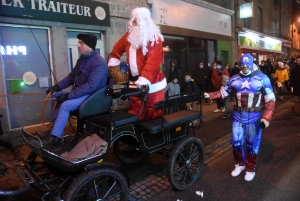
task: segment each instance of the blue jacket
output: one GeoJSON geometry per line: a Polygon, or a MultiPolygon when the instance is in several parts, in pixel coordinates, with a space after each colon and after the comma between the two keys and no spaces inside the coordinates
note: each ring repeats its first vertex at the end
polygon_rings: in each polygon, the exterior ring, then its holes
{"type": "Polygon", "coordinates": [[[106,81],[108,73],[108,68],[106,63],[104,59],[94,50],[88,55],[82,56],[78,59],[76,64],[71,73],[58,83],[61,90],[65,89],[71,85],[73,85],[73,89],[69,92],[68,99],[74,99],[82,96],[91,94],[96,91],[105,86],[106,86],[106,81]]]}

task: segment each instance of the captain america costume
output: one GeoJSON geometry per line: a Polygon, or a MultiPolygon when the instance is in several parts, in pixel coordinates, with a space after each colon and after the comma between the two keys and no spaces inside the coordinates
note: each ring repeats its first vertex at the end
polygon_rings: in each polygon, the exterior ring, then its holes
{"type": "Polygon", "coordinates": [[[232,92],[235,98],[235,103],[233,115],[232,134],[232,144],[235,163],[241,166],[246,166],[246,172],[255,172],[260,144],[262,131],[263,127],[262,126],[265,121],[270,122],[275,106],[275,96],[269,78],[258,69],[253,63],[251,54],[246,54],[241,57],[240,64],[249,66],[251,71],[247,74],[243,74],[242,71],[238,74],[234,75],[230,80],[220,91],[209,93],[210,99],[221,98],[225,98],[232,92]],[[243,146],[246,137],[246,141],[247,153],[245,153],[243,146]]]}

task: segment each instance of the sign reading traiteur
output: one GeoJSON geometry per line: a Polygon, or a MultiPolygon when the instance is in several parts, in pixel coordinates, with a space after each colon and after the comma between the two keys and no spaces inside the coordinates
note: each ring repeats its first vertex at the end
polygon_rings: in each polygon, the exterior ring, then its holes
{"type": "Polygon", "coordinates": [[[1,3],[0,8],[0,16],[6,16],[22,18],[53,21],[73,23],[80,24],[86,24],[102,26],[110,26],[109,4],[90,0],[62,0],[58,1],[42,0],[0,0],[1,3]]]}

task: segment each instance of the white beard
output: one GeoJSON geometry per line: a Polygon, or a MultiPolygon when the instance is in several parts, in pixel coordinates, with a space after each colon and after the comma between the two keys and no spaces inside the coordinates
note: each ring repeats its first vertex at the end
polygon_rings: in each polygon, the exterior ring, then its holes
{"type": "Polygon", "coordinates": [[[141,46],[142,48],[143,42],[143,38],[140,33],[139,27],[137,26],[133,26],[131,30],[130,31],[128,38],[128,42],[130,42],[131,46],[136,49],[140,48],[141,46]]]}

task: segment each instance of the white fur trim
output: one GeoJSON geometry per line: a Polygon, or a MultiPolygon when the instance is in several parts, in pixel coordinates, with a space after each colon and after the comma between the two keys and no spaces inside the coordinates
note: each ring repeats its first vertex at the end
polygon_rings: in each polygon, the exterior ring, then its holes
{"type": "Polygon", "coordinates": [[[148,18],[152,17],[151,16],[150,10],[148,8],[142,7],[138,7],[136,8],[131,12],[131,16],[133,17],[137,15],[144,16],[148,18]]]}
{"type": "Polygon", "coordinates": [[[136,76],[139,75],[137,64],[136,57],[136,49],[131,46],[130,45],[129,52],[129,60],[130,68],[132,76],[136,76]]]}
{"type": "Polygon", "coordinates": [[[136,82],[135,80],[135,84],[144,85],[149,85],[150,87],[151,84],[149,80],[141,76],[140,76],[136,82]]]}
{"type": "MultiPolygon", "coordinates": [[[[163,79],[163,80],[154,84],[149,84],[149,94],[157,92],[164,89],[167,85],[166,78],[163,79]]],[[[129,84],[136,84],[138,83],[134,82],[130,81],[129,84]]],[[[148,79],[143,78],[146,80],[148,79]]]]}
{"type": "Polygon", "coordinates": [[[108,63],[108,67],[112,66],[116,66],[120,64],[120,60],[115,58],[110,58],[108,63]]]}

